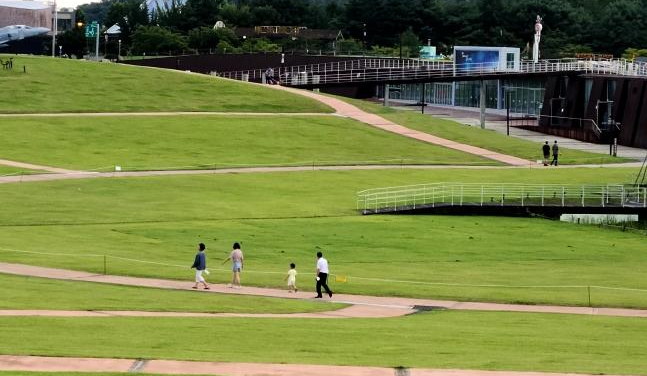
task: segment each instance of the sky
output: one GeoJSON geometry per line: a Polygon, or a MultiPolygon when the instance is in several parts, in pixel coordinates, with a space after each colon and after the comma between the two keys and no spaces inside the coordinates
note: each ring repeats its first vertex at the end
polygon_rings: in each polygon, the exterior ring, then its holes
{"type": "Polygon", "coordinates": [[[88,3],[93,2],[97,2],[99,1],[81,0],[56,0],[57,6],[58,9],[65,8],[75,8],[79,5],[88,3]]]}

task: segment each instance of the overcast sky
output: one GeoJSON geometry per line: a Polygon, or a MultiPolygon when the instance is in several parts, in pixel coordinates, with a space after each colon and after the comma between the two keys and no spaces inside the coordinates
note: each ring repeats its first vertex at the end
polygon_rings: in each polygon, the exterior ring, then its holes
{"type": "Polygon", "coordinates": [[[95,1],[87,0],[56,0],[58,10],[59,9],[67,7],[75,8],[79,5],[92,2],[96,2],[95,1]]]}

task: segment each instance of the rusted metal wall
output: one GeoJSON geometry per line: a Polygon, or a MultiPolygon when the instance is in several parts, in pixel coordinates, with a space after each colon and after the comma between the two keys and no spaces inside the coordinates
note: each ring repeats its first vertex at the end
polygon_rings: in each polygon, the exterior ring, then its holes
{"type": "Polygon", "coordinates": [[[53,16],[52,13],[52,8],[38,9],[29,9],[0,6],[0,27],[3,27],[11,25],[24,25],[36,27],[43,27],[52,29],[53,16]]]}

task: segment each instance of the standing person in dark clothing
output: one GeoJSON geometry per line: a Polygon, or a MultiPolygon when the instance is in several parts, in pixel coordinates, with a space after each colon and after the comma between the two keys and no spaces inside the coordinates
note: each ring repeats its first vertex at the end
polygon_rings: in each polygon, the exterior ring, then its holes
{"type": "Polygon", "coordinates": [[[549,143],[548,145],[548,141],[545,141],[545,143],[542,147],[543,155],[543,162],[544,166],[548,166],[549,161],[550,157],[550,153],[551,149],[549,143]]]}
{"type": "Polygon", "coordinates": [[[323,287],[331,298],[333,294],[327,285],[327,280],[329,272],[328,264],[327,260],[323,257],[322,252],[317,252],[317,262],[316,279],[317,281],[316,286],[317,296],[314,298],[322,298],[322,293],[321,288],[323,287]]]}
{"type": "Polygon", "coordinates": [[[196,290],[201,282],[204,286],[204,290],[208,290],[209,288],[202,274],[206,269],[206,256],[204,252],[207,247],[202,243],[200,243],[198,248],[199,250],[195,257],[193,265],[190,267],[196,269],[195,276],[195,284],[192,288],[196,290]]]}
{"type": "Polygon", "coordinates": [[[552,147],[553,160],[551,161],[551,165],[559,166],[558,165],[559,148],[557,142],[555,139],[553,146],[552,147]]]}

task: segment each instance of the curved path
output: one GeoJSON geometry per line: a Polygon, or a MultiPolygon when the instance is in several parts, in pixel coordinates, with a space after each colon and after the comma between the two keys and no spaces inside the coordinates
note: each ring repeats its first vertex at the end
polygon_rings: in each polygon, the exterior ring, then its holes
{"type": "MultiPolygon", "coordinates": [[[[53,173],[37,174],[0,176],[0,184],[46,181],[101,178],[134,177],[188,175],[198,175],[242,173],[300,172],[305,171],[338,171],[361,170],[408,169],[498,169],[521,168],[546,168],[540,165],[518,166],[436,165],[380,165],[354,165],[304,166],[269,167],[248,167],[190,170],[160,170],[112,172],[71,171],[46,166],[30,165],[32,169],[48,170],[53,173]]],[[[560,169],[569,168],[638,168],[642,165],[639,161],[630,163],[595,165],[568,165],[560,166],[560,169]]],[[[0,160],[0,165],[4,163],[0,160]]],[[[21,164],[19,161],[14,163],[21,164]]]]}
{"type": "Polygon", "coordinates": [[[0,165],[18,168],[22,169],[46,171],[51,173],[60,174],[68,174],[79,173],[80,171],[69,170],[60,168],[33,164],[15,161],[3,159],[0,159],[0,165]]]}
{"type": "Polygon", "coordinates": [[[0,355],[0,370],[13,371],[52,372],[116,372],[197,375],[258,376],[398,376],[402,375],[415,376],[592,376],[583,374],[552,373],[505,371],[486,371],[449,369],[397,368],[296,364],[244,363],[209,362],[161,360],[53,357],[0,355]]]}
{"type": "Polygon", "coordinates": [[[244,313],[216,313],[192,312],[127,311],[89,310],[0,310],[0,317],[7,316],[18,316],[22,317],[29,316],[68,317],[195,317],[218,318],[314,318],[318,319],[353,318],[379,318],[398,317],[418,312],[411,308],[406,308],[386,307],[371,305],[353,305],[339,310],[307,313],[264,314],[244,313]]]}
{"type": "Polygon", "coordinates": [[[332,97],[326,96],[310,91],[297,89],[276,85],[269,85],[269,87],[286,91],[311,98],[321,102],[336,110],[337,114],[347,117],[386,131],[425,142],[446,147],[452,149],[486,158],[514,166],[527,166],[533,164],[533,162],[520,158],[469,145],[460,143],[408,128],[385,119],[377,115],[366,112],[346,102],[332,97]]]}
{"type": "MultiPolygon", "coordinates": [[[[439,300],[342,294],[335,294],[332,299],[324,299],[324,301],[354,305],[372,306],[397,310],[396,316],[412,313],[417,309],[449,309],[454,310],[550,313],[592,315],[647,318],[647,310],[629,309],[539,305],[526,305],[473,302],[463,302],[439,300]]],[[[85,272],[0,262],[0,273],[38,277],[114,284],[169,289],[190,290],[191,282],[148,278],[96,274],[85,272]]],[[[240,289],[231,289],[224,285],[211,284],[211,290],[203,292],[249,295],[297,299],[308,299],[314,297],[312,292],[289,293],[285,290],[254,287],[244,287],[240,289]]]]}

